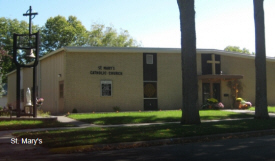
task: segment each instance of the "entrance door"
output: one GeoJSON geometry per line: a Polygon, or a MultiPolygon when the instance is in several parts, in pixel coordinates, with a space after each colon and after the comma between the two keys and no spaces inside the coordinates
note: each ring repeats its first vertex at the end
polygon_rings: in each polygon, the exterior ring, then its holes
{"type": "Polygon", "coordinates": [[[59,81],[59,92],[58,90],[59,94],[59,113],[63,113],[64,111],[64,81],[59,81]]]}
{"type": "Polygon", "coordinates": [[[209,82],[211,83],[204,83],[202,84],[203,94],[203,103],[206,103],[207,101],[207,99],[212,98],[214,98],[218,100],[219,101],[221,101],[220,92],[220,83],[215,83],[209,82]]]}

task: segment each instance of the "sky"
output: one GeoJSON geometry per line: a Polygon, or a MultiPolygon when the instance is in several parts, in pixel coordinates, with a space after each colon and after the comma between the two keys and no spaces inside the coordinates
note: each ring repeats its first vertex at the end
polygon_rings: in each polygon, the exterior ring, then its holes
{"type": "MultiPolygon", "coordinates": [[[[132,37],[140,43],[142,47],[176,48],[180,48],[180,26],[178,5],[176,0],[0,0],[0,17],[22,20],[28,21],[28,17],[23,16],[31,5],[33,10],[39,14],[32,20],[35,25],[43,26],[46,22],[48,18],[60,15],[67,18],[71,15],[76,16],[89,31],[92,25],[96,23],[103,24],[107,26],[112,26],[118,30],[122,29],[128,31],[132,37]]],[[[255,34],[254,23],[253,0],[195,0],[196,22],[196,28],[197,48],[204,49],[217,49],[222,50],[227,46],[238,46],[241,48],[247,48],[251,52],[255,52],[255,34]]],[[[275,0],[264,0],[266,45],[266,55],[275,57],[275,0]]]]}

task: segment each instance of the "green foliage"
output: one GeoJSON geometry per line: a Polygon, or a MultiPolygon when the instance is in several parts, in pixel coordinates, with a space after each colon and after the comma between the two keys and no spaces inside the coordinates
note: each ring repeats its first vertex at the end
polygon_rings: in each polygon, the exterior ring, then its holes
{"type": "Polygon", "coordinates": [[[120,34],[118,34],[117,30],[112,27],[113,26],[105,27],[105,25],[99,24],[93,24],[90,32],[87,33],[89,34],[88,41],[88,46],[97,46],[116,47],[135,47],[139,46],[135,40],[130,36],[128,31],[126,30],[121,29],[120,34]]]}
{"type": "Polygon", "coordinates": [[[243,101],[243,99],[239,97],[239,98],[236,99],[236,101],[241,102],[243,101]]]}
{"type": "MultiPolygon", "coordinates": [[[[41,37],[41,43],[39,57],[63,47],[68,46],[96,46],[119,47],[136,47],[140,45],[132,38],[127,30],[121,30],[119,34],[114,27],[105,27],[105,25],[100,24],[96,24],[92,25],[92,30],[89,32],[75,16],[69,16],[67,20],[65,17],[59,15],[55,17],[50,17],[47,21],[44,26],[40,27],[36,25],[32,25],[32,32],[35,33],[40,31],[41,37]]],[[[29,31],[29,24],[25,21],[19,21],[16,19],[11,19],[3,17],[0,17],[0,47],[1,45],[0,53],[2,56],[3,63],[2,61],[3,84],[7,82],[6,74],[16,69],[12,59],[13,47],[13,33],[23,34],[27,34],[29,31]]],[[[18,56],[20,61],[22,57],[18,56]]]]}
{"type": "MultiPolygon", "coordinates": [[[[7,81],[6,74],[10,72],[15,69],[15,66],[11,58],[13,51],[13,35],[14,33],[23,34],[27,34],[29,31],[29,26],[27,22],[25,21],[19,21],[16,19],[11,19],[3,17],[0,17],[0,25],[1,23],[0,32],[0,46],[3,47],[1,50],[2,59],[3,61],[1,65],[2,65],[3,81],[5,84],[7,81]],[[5,51],[5,54],[4,52],[2,51],[5,51]],[[4,53],[4,57],[3,54],[3,52],[4,53]]],[[[33,25],[32,28],[33,29],[33,33],[38,31],[40,29],[37,25],[33,25]]]]}
{"type": "Polygon", "coordinates": [[[218,103],[218,100],[214,98],[211,98],[207,99],[207,102],[212,104],[217,103],[218,103]]]}
{"type": "MultiPolygon", "coordinates": [[[[249,50],[245,48],[241,49],[240,47],[236,46],[228,46],[223,50],[227,51],[236,52],[248,54],[251,54],[249,50]]],[[[252,53],[253,55],[255,54],[253,53],[252,53]]]]}
{"type": "Polygon", "coordinates": [[[40,109],[38,110],[37,111],[37,115],[43,117],[50,117],[50,112],[49,111],[45,112],[41,109],[40,109]]]}
{"type": "Polygon", "coordinates": [[[72,113],[78,113],[76,108],[75,107],[72,111],[72,113]]]}
{"type": "Polygon", "coordinates": [[[46,25],[42,27],[42,41],[41,45],[43,53],[48,53],[52,51],[54,51],[62,47],[69,46],[81,46],[86,44],[87,34],[86,28],[82,25],[82,24],[77,18],[73,16],[69,16],[68,20],[67,21],[65,17],[59,15],[59,16],[49,18],[45,24],[46,25]]]}

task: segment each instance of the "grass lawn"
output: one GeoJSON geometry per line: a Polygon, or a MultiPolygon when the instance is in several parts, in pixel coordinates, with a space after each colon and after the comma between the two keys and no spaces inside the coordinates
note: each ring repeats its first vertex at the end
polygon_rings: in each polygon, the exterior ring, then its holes
{"type": "Polygon", "coordinates": [[[58,127],[72,127],[73,125],[61,123],[57,121],[49,121],[31,120],[12,120],[8,121],[0,121],[0,131],[11,130],[28,129],[37,128],[41,128],[58,127]]]}
{"type": "MultiPolygon", "coordinates": [[[[275,107],[273,106],[269,106],[268,108],[268,112],[273,113],[275,113],[275,107]]],[[[255,111],[255,107],[250,107],[252,108],[248,108],[250,109],[248,110],[255,111]]]]}
{"type": "Polygon", "coordinates": [[[15,136],[19,138],[39,138],[43,140],[42,146],[50,148],[58,148],[63,147],[78,146],[82,147],[89,146],[96,144],[114,143],[152,140],[170,138],[197,136],[216,134],[239,132],[252,131],[256,130],[275,129],[275,119],[263,120],[259,120],[250,119],[246,120],[226,121],[201,123],[200,125],[181,125],[176,123],[170,124],[143,126],[120,127],[108,128],[94,127],[90,128],[80,129],[60,130],[39,132],[32,132],[16,133],[15,136]]]}
{"type": "MultiPolygon", "coordinates": [[[[70,114],[68,117],[81,121],[100,125],[121,124],[126,124],[145,123],[166,122],[175,122],[180,121],[182,113],[182,111],[178,110],[173,110],[169,111],[161,111],[139,112],[121,112],[115,113],[117,112],[103,113],[97,113],[75,114],[70,114]]],[[[245,118],[252,117],[254,116],[248,114],[231,112],[218,110],[201,110],[200,113],[201,120],[216,120],[232,118],[245,118]]]]}

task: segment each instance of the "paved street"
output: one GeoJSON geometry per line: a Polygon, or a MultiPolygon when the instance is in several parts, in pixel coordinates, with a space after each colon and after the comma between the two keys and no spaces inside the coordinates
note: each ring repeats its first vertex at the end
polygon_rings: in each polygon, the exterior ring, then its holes
{"type": "Polygon", "coordinates": [[[212,142],[196,143],[180,144],[138,148],[118,150],[83,153],[63,154],[36,154],[32,155],[30,150],[26,151],[25,156],[21,152],[22,157],[13,153],[9,156],[0,157],[5,161],[4,157],[5,158],[13,160],[17,159],[30,160],[62,160],[66,161],[71,160],[82,160],[105,161],[150,161],[154,160],[159,161],[170,160],[168,161],[186,160],[190,161],[191,160],[240,160],[275,160],[275,138],[274,134],[269,136],[255,137],[243,139],[237,139],[221,140],[212,142]]]}

